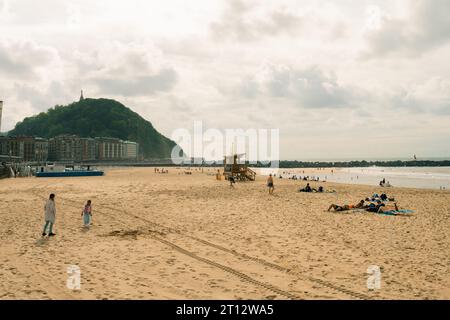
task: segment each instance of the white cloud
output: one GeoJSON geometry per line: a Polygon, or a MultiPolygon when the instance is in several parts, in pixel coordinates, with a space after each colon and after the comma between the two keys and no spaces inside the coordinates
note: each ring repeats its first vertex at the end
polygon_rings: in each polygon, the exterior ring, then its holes
{"type": "Polygon", "coordinates": [[[391,104],[392,107],[403,107],[410,111],[414,112],[429,113],[437,115],[450,115],[450,79],[448,78],[433,77],[424,83],[415,84],[409,87],[404,89],[392,97],[393,100],[391,104]]]}
{"type": "Polygon", "coordinates": [[[286,10],[281,9],[267,10],[260,16],[252,14],[255,12],[254,7],[259,5],[255,2],[248,3],[241,0],[229,0],[227,8],[219,21],[210,24],[212,34],[215,40],[224,41],[222,40],[241,41],[255,41],[263,39],[267,37],[272,37],[285,34],[298,35],[301,29],[302,21],[301,17],[286,10]]]}
{"type": "Polygon", "coordinates": [[[34,42],[28,41],[0,41],[0,78],[7,79],[27,79],[34,78],[38,76],[39,71],[58,60],[57,52],[50,47],[38,45],[34,42]]]}
{"type": "Polygon", "coordinates": [[[327,74],[318,67],[309,67],[302,69],[296,69],[289,66],[267,64],[263,66],[252,76],[245,77],[234,90],[245,98],[254,99],[277,98],[281,98],[297,107],[306,108],[327,108],[354,107],[357,92],[352,92],[351,88],[345,88],[339,84],[334,74],[327,74]]]}
{"type": "Polygon", "coordinates": [[[144,46],[134,43],[130,43],[126,45],[115,43],[112,45],[104,47],[101,51],[97,51],[95,56],[89,58],[89,64],[83,67],[88,84],[94,85],[97,89],[98,94],[118,96],[140,96],[151,95],[158,92],[170,91],[175,86],[178,77],[175,69],[165,60],[161,51],[150,45],[144,46]]]}
{"type": "Polygon", "coordinates": [[[367,17],[366,26],[365,26],[368,31],[377,31],[381,29],[382,25],[382,12],[381,10],[378,6],[372,5],[366,9],[366,13],[367,17]]]}
{"type": "Polygon", "coordinates": [[[450,2],[446,0],[418,0],[409,2],[410,8],[410,13],[406,18],[386,17],[380,18],[380,12],[375,13],[376,18],[371,18],[377,20],[377,28],[373,28],[368,34],[369,50],[365,56],[372,57],[383,56],[393,54],[398,54],[410,56],[415,56],[420,55],[430,50],[444,46],[450,42],[450,21],[448,13],[450,12],[450,2]]]}

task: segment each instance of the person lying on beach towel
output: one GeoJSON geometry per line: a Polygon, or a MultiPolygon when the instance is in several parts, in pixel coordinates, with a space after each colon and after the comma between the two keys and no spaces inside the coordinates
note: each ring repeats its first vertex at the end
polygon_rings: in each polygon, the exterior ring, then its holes
{"type": "Polygon", "coordinates": [[[373,206],[366,210],[370,212],[373,212],[378,214],[396,216],[411,216],[411,214],[415,212],[412,210],[399,209],[397,203],[394,203],[394,206],[390,205],[386,206],[384,203],[380,203],[377,205],[373,206]]]}
{"type": "Polygon", "coordinates": [[[366,211],[371,212],[377,213],[394,212],[400,212],[399,208],[396,202],[391,205],[383,203],[381,200],[379,200],[375,203],[371,203],[366,209],[366,211]]]}
{"type": "Polygon", "coordinates": [[[328,207],[328,211],[331,211],[331,209],[334,209],[334,211],[339,212],[343,211],[347,211],[355,209],[361,209],[365,207],[365,201],[363,200],[361,200],[358,204],[354,205],[346,205],[340,206],[335,204],[331,204],[329,208],[328,207]]]}
{"type": "Polygon", "coordinates": [[[377,213],[382,213],[390,211],[399,211],[399,209],[397,203],[394,203],[392,207],[392,205],[380,205],[378,210],[377,213]]]}
{"type": "Polygon", "coordinates": [[[366,211],[371,212],[378,213],[382,208],[386,206],[381,200],[377,200],[377,202],[375,203],[370,203],[366,208],[365,207],[366,211]]]}

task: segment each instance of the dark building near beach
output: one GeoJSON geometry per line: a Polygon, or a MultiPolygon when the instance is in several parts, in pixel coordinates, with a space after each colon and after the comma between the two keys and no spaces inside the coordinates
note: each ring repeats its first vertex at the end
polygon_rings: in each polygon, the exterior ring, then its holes
{"type": "Polygon", "coordinates": [[[91,161],[96,159],[96,144],[94,139],[90,138],[81,138],[75,135],[60,135],[49,140],[49,154],[48,159],[51,161],[65,161],[70,162],[91,161]]]}
{"type": "Polygon", "coordinates": [[[35,162],[44,162],[47,160],[48,152],[48,140],[36,137],[24,136],[13,137],[7,136],[9,137],[0,137],[0,155],[13,157],[22,161],[35,162]]]}
{"type": "Polygon", "coordinates": [[[35,156],[34,161],[41,162],[46,162],[48,158],[48,141],[47,139],[39,138],[35,138],[35,143],[34,152],[35,156]]]}
{"type": "Polygon", "coordinates": [[[5,156],[9,154],[8,149],[9,151],[8,145],[8,141],[9,137],[1,136],[0,137],[0,155],[5,156]]]}
{"type": "Polygon", "coordinates": [[[55,161],[62,162],[79,162],[94,161],[98,160],[102,161],[121,160],[137,160],[138,156],[139,144],[131,141],[123,141],[119,139],[106,137],[96,138],[82,138],[75,135],[61,135],[50,139],[49,140],[37,137],[23,136],[14,137],[8,136],[0,136],[0,155],[2,159],[8,159],[16,161],[37,162],[55,161]]]}
{"type": "Polygon", "coordinates": [[[96,140],[92,138],[81,138],[81,160],[84,161],[90,161],[95,160],[97,159],[96,152],[96,140]]]}
{"type": "Polygon", "coordinates": [[[67,135],[62,135],[64,136],[59,136],[49,139],[49,158],[48,156],[49,161],[74,161],[77,150],[79,148],[77,144],[78,138],[79,137],[67,135]]]}

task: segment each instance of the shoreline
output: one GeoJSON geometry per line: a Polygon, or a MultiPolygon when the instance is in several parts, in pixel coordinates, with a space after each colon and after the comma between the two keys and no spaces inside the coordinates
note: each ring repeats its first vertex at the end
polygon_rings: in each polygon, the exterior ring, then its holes
{"type": "MultiPolygon", "coordinates": [[[[311,178],[307,181],[301,179],[294,181],[305,182],[315,182],[314,178],[319,178],[320,182],[354,185],[369,186],[377,188],[384,188],[388,190],[395,188],[407,188],[425,190],[434,190],[441,191],[450,190],[450,168],[445,167],[446,172],[437,174],[441,174],[443,179],[434,178],[432,174],[426,175],[419,172],[399,171],[395,172],[383,171],[388,169],[399,170],[396,168],[384,168],[378,172],[370,172],[365,168],[315,168],[307,169],[303,168],[281,169],[271,171],[264,169],[260,170],[256,169],[259,174],[265,176],[271,173],[276,174],[277,181],[281,175],[285,179],[289,180],[294,176],[302,178],[306,176],[311,178]],[[390,181],[391,187],[380,187],[379,182],[384,179],[390,181]],[[352,173],[350,170],[354,170],[352,173]]],[[[432,169],[442,169],[439,166],[432,169]]]]}
{"type": "MultiPolygon", "coordinates": [[[[345,186],[360,186],[376,188],[384,191],[383,193],[400,189],[418,190],[437,191],[444,193],[450,193],[450,188],[442,189],[430,187],[421,187],[399,186],[394,185],[390,187],[382,187],[373,183],[356,182],[359,180],[354,180],[355,182],[342,181],[326,180],[328,181],[319,180],[321,181],[309,180],[293,180],[286,177],[279,179],[279,174],[283,175],[283,173],[278,172],[274,182],[277,182],[281,180],[294,181],[299,184],[314,183],[319,185],[322,184],[335,184],[345,186]]],[[[155,165],[150,167],[120,166],[95,166],[98,168],[105,170],[105,176],[110,171],[129,169],[161,168],[171,170],[197,170],[199,171],[203,168],[205,175],[209,170],[212,175],[214,173],[219,169],[222,173],[223,167],[197,167],[193,166],[189,167],[172,166],[159,166],[155,165]]],[[[305,171],[304,175],[313,176],[319,174],[323,174],[323,171],[329,171],[334,170],[338,172],[343,169],[348,169],[346,168],[335,168],[331,167],[329,168],[290,168],[290,170],[296,170],[305,171]]],[[[268,176],[269,172],[267,174],[263,174],[257,171],[264,170],[266,168],[248,167],[258,172],[257,175],[264,178],[268,176]]],[[[9,177],[9,179],[19,179],[36,178],[34,175],[29,177],[9,177]]],[[[68,177],[64,179],[81,178],[79,177],[68,177]]],[[[295,174],[293,173],[285,173],[286,176],[295,174]]],[[[303,177],[303,173],[295,173],[303,177]]],[[[283,168],[278,168],[278,171],[283,170],[283,168]]],[[[327,176],[331,176],[330,172],[327,176]]]]}

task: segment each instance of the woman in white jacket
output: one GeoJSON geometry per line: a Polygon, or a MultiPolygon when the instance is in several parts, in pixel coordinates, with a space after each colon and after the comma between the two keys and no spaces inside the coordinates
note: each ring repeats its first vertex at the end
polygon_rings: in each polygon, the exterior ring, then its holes
{"type": "Polygon", "coordinates": [[[53,236],[55,235],[52,231],[53,226],[55,222],[56,215],[55,198],[55,194],[51,194],[48,201],[46,203],[44,208],[45,212],[45,223],[43,232],[42,236],[46,236],[46,232],[48,226],[49,228],[49,236],[53,236]]]}

